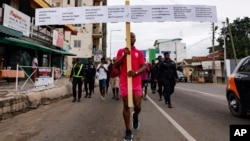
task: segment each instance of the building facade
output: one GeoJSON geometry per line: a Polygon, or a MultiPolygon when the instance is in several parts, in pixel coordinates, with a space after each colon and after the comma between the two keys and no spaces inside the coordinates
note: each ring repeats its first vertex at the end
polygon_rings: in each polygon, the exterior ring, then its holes
{"type": "Polygon", "coordinates": [[[62,69],[64,68],[64,56],[76,56],[76,54],[68,52],[64,50],[64,37],[65,33],[72,34],[76,34],[77,31],[75,30],[73,25],[69,24],[68,25],[38,26],[34,25],[35,9],[38,8],[49,8],[52,6],[44,0],[1,0],[0,3],[0,63],[1,69],[11,68],[12,69],[16,69],[16,65],[18,64],[22,66],[31,66],[33,57],[38,55],[38,67],[56,67],[62,69]]]}
{"type": "Polygon", "coordinates": [[[174,60],[178,63],[182,61],[184,58],[185,60],[187,56],[186,49],[186,44],[181,42],[182,39],[180,38],[177,38],[173,39],[159,39],[155,41],[154,46],[156,48],[159,50],[159,54],[158,52],[157,56],[159,55],[163,55],[164,52],[169,52],[170,54],[170,58],[174,60]]]}
{"type": "MultiPolygon", "coordinates": [[[[65,36],[64,38],[67,43],[69,43],[70,47],[70,52],[77,55],[77,57],[84,59],[83,63],[85,63],[86,59],[95,55],[96,51],[98,51],[102,50],[102,41],[101,39],[103,35],[102,32],[102,24],[100,23],[88,24],[83,23],[79,24],[75,24],[74,26],[77,33],[76,35],[71,34],[69,30],[65,32],[65,36]]],[[[102,0],[46,0],[48,3],[54,7],[74,7],[93,6],[101,6],[102,4],[102,0]]],[[[68,64],[71,64],[76,57],[74,56],[68,56],[66,60],[68,61],[68,64]]]]}

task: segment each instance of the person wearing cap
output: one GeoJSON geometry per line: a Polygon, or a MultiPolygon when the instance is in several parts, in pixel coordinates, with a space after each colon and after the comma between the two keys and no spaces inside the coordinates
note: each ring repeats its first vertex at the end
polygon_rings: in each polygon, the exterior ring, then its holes
{"type": "Polygon", "coordinates": [[[120,100],[119,99],[119,94],[118,96],[119,92],[119,75],[120,73],[118,68],[113,65],[113,64],[116,60],[115,56],[112,60],[112,64],[111,62],[108,68],[109,73],[110,71],[110,84],[112,89],[113,95],[112,99],[120,100]]]}
{"type": "Polygon", "coordinates": [[[81,65],[81,61],[79,57],[78,59],[77,57],[76,62],[72,68],[69,80],[72,82],[73,97],[73,101],[71,102],[76,102],[76,99],[79,103],[81,98],[82,92],[82,88],[84,77],[84,67],[82,63],[81,65]],[[78,85],[78,97],[76,94],[76,88],[78,85]],[[73,77],[73,82],[72,80],[73,77]]]}
{"type": "Polygon", "coordinates": [[[164,55],[164,59],[163,61],[159,63],[159,69],[157,74],[156,81],[160,82],[163,86],[164,90],[163,93],[165,101],[165,104],[168,104],[168,108],[172,108],[171,98],[171,94],[174,92],[174,88],[177,81],[178,83],[178,78],[176,69],[176,65],[174,61],[170,59],[169,53],[167,52],[165,52],[164,55]]]}

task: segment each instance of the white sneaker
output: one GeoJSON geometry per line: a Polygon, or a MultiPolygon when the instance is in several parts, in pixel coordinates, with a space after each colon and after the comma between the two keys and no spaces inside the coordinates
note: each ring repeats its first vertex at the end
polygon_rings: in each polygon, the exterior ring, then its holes
{"type": "Polygon", "coordinates": [[[101,96],[101,99],[104,100],[105,100],[105,97],[101,96]]]}

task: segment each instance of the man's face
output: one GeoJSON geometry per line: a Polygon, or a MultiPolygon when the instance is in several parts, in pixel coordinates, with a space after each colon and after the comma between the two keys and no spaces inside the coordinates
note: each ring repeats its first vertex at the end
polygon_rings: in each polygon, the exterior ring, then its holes
{"type": "Polygon", "coordinates": [[[92,59],[89,59],[88,62],[91,63],[92,63],[92,59]]]}
{"type": "Polygon", "coordinates": [[[158,61],[162,61],[162,57],[160,57],[159,56],[158,61]]]}
{"type": "Polygon", "coordinates": [[[81,64],[81,61],[79,60],[77,60],[77,64],[81,64]]]}
{"type": "Polygon", "coordinates": [[[165,59],[169,59],[169,54],[165,54],[165,59]]]}
{"type": "Polygon", "coordinates": [[[134,46],[136,39],[136,37],[134,33],[132,33],[130,34],[131,42],[131,46],[134,46]]]}

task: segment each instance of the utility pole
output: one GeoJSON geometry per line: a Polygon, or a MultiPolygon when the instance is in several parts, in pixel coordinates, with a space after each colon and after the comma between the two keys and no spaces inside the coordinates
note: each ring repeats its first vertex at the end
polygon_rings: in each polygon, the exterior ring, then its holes
{"type": "Polygon", "coordinates": [[[231,32],[231,28],[229,23],[229,19],[227,17],[226,20],[227,23],[230,36],[230,38],[232,46],[234,56],[235,62],[236,66],[237,64],[237,58],[234,44],[233,37],[231,32]]]}
{"type": "Polygon", "coordinates": [[[225,79],[224,83],[228,82],[227,81],[227,68],[226,61],[227,57],[226,48],[226,33],[225,26],[225,22],[222,22],[223,26],[223,36],[224,46],[223,44],[224,52],[224,71],[225,79]]]}
{"type": "Polygon", "coordinates": [[[215,34],[215,30],[217,29],[217,26],[216,29],[215,28],[214,23],[212,23],[212,51],[213,55],[212,68],[213,79],[213,83],[216,83],[215,68],[215,51],[214,46],[215,34]]]}
{"type": "MultiPolygon", "coordinates": [[[[107,48],[107,39],[106,41],[107,33],[107,23],[102,23],[102,43],[103,57],[106,58],[107,54],[106,56],[107,48]]],[[[106,6],[107,4],[107,0],[103,0],[103,6],[106,6]]]]}

